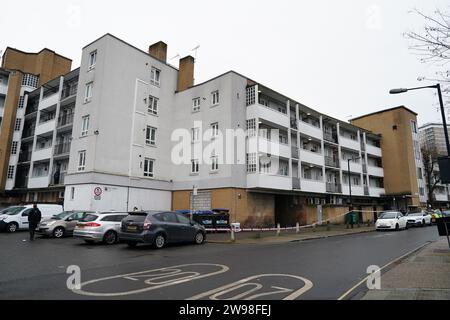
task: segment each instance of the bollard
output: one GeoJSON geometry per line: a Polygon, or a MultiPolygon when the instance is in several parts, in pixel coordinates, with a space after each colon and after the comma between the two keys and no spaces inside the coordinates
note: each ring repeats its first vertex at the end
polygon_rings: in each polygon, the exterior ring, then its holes
{"type": "Polygon", "coordinates": [[[231,231],[231,236],[230,234],[231,238],[231,242],[235,242],[235,236],[234,229],[232,226],[231,231]]]}
{"type": "Polygon", "coordinates": [[[278,223],[277,226],[277,231],[276,235],[279,236],[280,236],[280,231],[281,233],[280,227],[280,223],[278,223]]]}
{"type": "Polygon", "coordinates": [[[315,222],[313,225],[313,232],[316,232],[316,228],[317,224],[315,222]]]}
{"type": "Polygon", "coordinates": [[[326,224],[326,230],[329,231],[330,231],[330,221],[327,221],[326,224]]]}
{"type": "Polygon", "coordinates": [[[300,227],[298,221],[296,224],[296,233],[298,234],[300,230],[300,227]]]}

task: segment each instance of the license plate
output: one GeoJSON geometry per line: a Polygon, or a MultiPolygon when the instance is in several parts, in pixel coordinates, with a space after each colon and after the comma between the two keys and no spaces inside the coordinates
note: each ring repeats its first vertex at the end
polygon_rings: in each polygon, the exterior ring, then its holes
{"type": "Polygon", "coordinates": [[[136,231],[137,230],[137,226],[127,226],[127,230],[130,231],[136,231]]]}

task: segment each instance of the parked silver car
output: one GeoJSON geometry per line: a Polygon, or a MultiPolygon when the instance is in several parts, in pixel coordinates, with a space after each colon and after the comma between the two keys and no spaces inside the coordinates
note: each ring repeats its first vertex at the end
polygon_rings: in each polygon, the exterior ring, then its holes
{"type": "Polygon", "coordinates": [[[76,226],[77,222],[87,214],[94,212],[88,211],[65,211],[61,213],[53,216],[53,217],[42,220],[39,226],[35,231],[39,234],[48,236],[52,236],[56,238],[60,238],[72,235],[76,226]]]}
{"type": "Polygon", "coordinates": [[[117,242],[118,238],[118,233],[121,226],[121,221],[129,214],[126,212],[116,212],[101,212],[89,213],[80,219],[76,225],[74,232],[74,237],[82,239],[87,243],[102,242],[106,244],[113,244],[117,242]]]}

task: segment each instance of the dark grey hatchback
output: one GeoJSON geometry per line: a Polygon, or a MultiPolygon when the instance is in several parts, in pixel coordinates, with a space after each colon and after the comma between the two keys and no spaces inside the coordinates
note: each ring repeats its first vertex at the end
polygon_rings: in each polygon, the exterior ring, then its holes
{"type": "Polygon", "coordinates": [[[138,212],[129,212],[128,216],[122,220],[119,236],[120,241],[122,241],[133,247],[140,243],[146,243],[151,244],[156,248],[162,248],[168,243],[173,243],[192,242],[198,244],[203,244],[206,238],[206,231],[204,227],[181,214],[173,212],[155,211],[142,211],[138,212]]]}

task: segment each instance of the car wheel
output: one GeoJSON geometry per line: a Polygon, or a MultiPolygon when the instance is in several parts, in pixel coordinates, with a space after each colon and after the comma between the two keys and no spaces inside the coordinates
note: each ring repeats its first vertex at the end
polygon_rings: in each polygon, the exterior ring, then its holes
{"type": "Polygon", "coordinates": [[[14,222],[10,222],[12,223],[8,223],[6,227],[7,232],[12,233],[16,232],[18,228],[18,224],[14,222]]]}
{"type": "Polygon", "coordinates": [[[137,246],[137,242],[131,241],[127,242],[126,242],[128,246],[133,248],[137,246]]]}
{"type": "Polygon", "coordinates": [[[425,220],[422,220],[421,228],[422,227],[426,226],[425,225],[425,220]]]}
{"type": "Polygon", "coordinates": [[[112,244],[116,243],[117,239],[117,235],[115,231],[110,230],[106,232],[103,238],[103,242],[108,245],[112,245],[112,244]]]}
{"type": "Polygon", "coordinates": [[[405,230],[408,230],[409,228],[408,223],[406,223],[405,228],[405,230]]]}
{"type": "Polygon", "coordinates": [[[65,235],[65,231],[63,227],[56,227],[53,232],[53,237],[57,238],[61,238],[65,235]]]}
{"type": "Polygon", "coordinates": [[[161,233],[157,234],[154,240],[153,245],[156,249],[160,249],[164,247],[166,242],[165,236],[161,233]]]}
{"type": "Polygon", "coordinates": [[[396,224],[395,229],[397,232],[399,229],[399,224],[396,224]]]}
{"type": "Polygon", "coordinates": [[[204,243],[205,237],[203,233],[201,232],[197,232],[197,234],[195,236],[195,243],[200,245],[204,243]]]}

